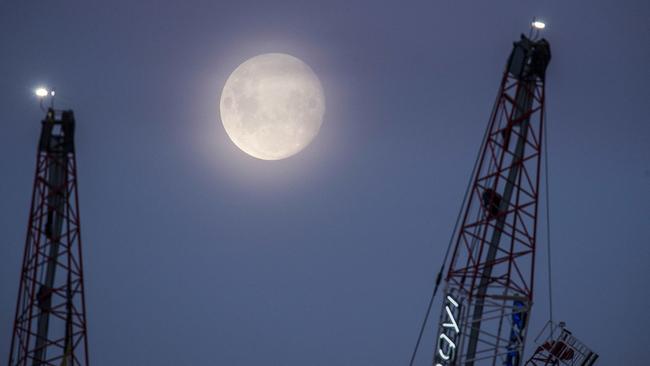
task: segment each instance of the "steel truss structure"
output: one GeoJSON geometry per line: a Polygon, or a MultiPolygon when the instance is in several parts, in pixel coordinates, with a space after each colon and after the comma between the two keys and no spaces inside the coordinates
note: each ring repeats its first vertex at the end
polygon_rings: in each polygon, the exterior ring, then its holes
{"type": "Polygon", "coordinates": [[[539,345],[530,359],[526,362],[525,366],[590,366],[594,364],[599,356],[575,337],[565,328],[565,324],[562,322],[557,325],[549,321],[535,341],[539,345]],[[549,335],[541,343],[539,340],[548,329],[549,335]]]}
{"type": "Polygon", "coordinates": [[[550,59],[550,46],[546,40],[531,40],[522,35],[520,41],[516,42],[508,60],[474,173],[446,275],[445,297],[437,334],[433,364],[437,366],[458,365],[498,365],[517,366],[521,365],[533,295],[534,266],[536,242],[539,181],[544,119],[545,72],[550,59]]]}
{"type": "Polygon", "coordinates": [[[88,365],[87,329],[85,305],[79,210],[77,187],[77,174],[74,141],[75,119],[72,111],[56,112],[50,108],[42,122],[42,130],[38,147],[35,177],[22,266],[9,360],[9,366],[35,366],[48,365],[65,366],[88,365]]]}

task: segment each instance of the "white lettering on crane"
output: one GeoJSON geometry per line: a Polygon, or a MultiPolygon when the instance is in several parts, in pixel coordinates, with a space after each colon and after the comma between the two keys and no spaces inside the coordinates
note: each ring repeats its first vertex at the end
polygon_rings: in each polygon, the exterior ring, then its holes
{"type": "Polygon", "coordinates": [[[450,359],[454,352],[456,346],[455,344],[446,334],[442,333],[439,338],[440,340],[444,340],[447,342],[448,346],[448,354],[445,354],[442,349],[442,345],[438,347],[438,352],[441,358],[446,361],[450,359]]]}
{"type": "Polygon", "coordinates": [[[458,314],[459,303],[454,298],[449,295],[446,296],[447,303],[445,306],[445,311],[448,319],[442,323],[443,332],[438,336],[437,352],[439,359],[435,366],[445,366],[439,361],[441,361],[448,365],[447,361],[454,362],[456,346],[455,340],[460,333],[460,329],[456,318],[455,313],[458,314]],[[453,312],[451,306],[453,306],[453,312]]]}

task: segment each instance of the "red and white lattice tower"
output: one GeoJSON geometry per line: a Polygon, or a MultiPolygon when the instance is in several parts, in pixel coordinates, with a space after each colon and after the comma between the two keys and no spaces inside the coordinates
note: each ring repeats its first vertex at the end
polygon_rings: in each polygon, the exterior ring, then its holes
{"type": "Polygon", "coordinates": [[[85,308],[79,210],[77,191],[77,176],[74,139],[75,119],[72,111],[57,112],[50,108],[42,122],[42,130],[38,146],[35,177],[25,246],[9,360],[9,366],[35,366],[48,365],[65,366],[88,365],[87,330],[85,308]]]}
{"type": "Polygon", "coordinates": [[[545,83],[545,72],[550,60],[550,45],[545,39],[534,40],[523,36],[516,42],[507,63],[468,195],[445,278],[446,283],[442,312],[437,331],[433,363],[437,366],[460,365],[496,365],[517,366],[521,365],[533,295],[534,264],[535,257],[540,166],[544,117],[545,83]]]}

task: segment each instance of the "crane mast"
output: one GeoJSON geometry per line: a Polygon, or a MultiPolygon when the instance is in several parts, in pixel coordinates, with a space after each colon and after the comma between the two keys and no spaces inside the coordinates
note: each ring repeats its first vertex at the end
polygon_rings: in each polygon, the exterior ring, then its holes
{"type": "Polygon", "coordinates": [[[88,365],[87,340],[79,213],[77,194],[77,178],[74,139],[75,119],[72,111],[64,111],[59,114],[50,108],[43,122],[38,148],[36,169],[23,263],[21,272],[14,327],[9,359],[9,366],[74,365],[88,365]]]}
{"type": "Polygon", "coordinates": [[[466,366],[483,365],[521,366],[528,320],[532,303],[537,220],[539,176],[544,116],[544,85],[546,69],[550,61],[550,45],[545,39],[535,40],[523,36],[515,43],[504,72],[498,95],[481,149],[477,167],[472,178],[472,183],[446,276],[445,293],[434,355],[434,366],[462,365],[466,366]]]}

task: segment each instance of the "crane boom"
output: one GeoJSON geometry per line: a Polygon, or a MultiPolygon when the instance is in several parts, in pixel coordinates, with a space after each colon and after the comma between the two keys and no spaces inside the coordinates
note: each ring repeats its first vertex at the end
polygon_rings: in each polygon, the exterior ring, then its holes
{"type": "Polygon", "coordinates": [[[79,213],[77,190],[76,158],[74,144],[75,119],[72,111],[57,112],[50,108],[43,121],[37,153],[36,169],[23,263],[21,273],[15,319],[9,359],[9,366],[88,365],[87,338],[79,213]]]}
{"type": "Polygon", "coordinates": [[[546,40],[532,40],[522,35],[520,40],[515,43],[504,72],[498,96],[485,139],[467,202],[446,277],[446,289],[433,364],[441,366],[456,365],[473,366],[477,364],[519,366],[521,362],[532,298],[537,217],[537,210],[543,117],[545,71],[550,60],[550,46],[546,40]]]}

